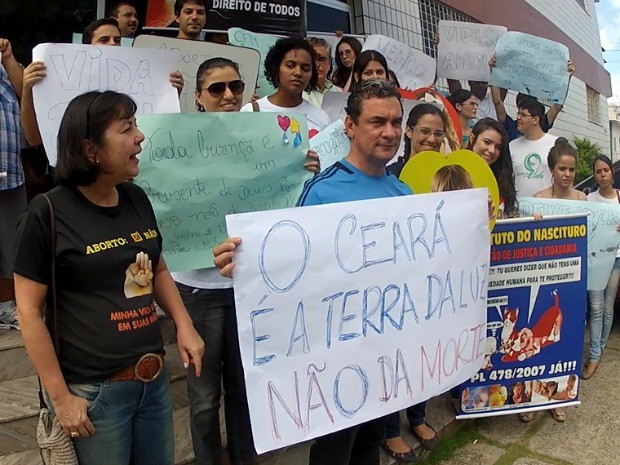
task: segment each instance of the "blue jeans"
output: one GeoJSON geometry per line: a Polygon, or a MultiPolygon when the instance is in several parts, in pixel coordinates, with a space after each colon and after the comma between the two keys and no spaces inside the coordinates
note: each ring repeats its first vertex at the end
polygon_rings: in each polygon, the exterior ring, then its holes
{"type": "Polygon", "coordinates": [[[96,430],[95,434],[87,438],[75,438],[74,443],[79,463],[86,465],[174,465],[174,447],[172,405],[169,386],[168,371],[164,368],[158,378],[150,383],[144,383],[140,381],[104,381],[91,383],[67,384],[70,392],[89,401],[88,416],[96,430]]]}
{"type": "Polygon", "coordinates": [[[614,305],[620,277],[620,258],[616,258],[605,290],[589,291],[590,319],[589,317],[590,329],[589,362],[598,362],[604,349],[605,349],[612,325],[614,310],[614,305]]]}
{"type": "Polygon", "coordinates": [[[205,342],[206,348],[202,361],[202,372],[200,377],[196,378],[194,370],[189,369],[187,381],[191,420],[191,431],[196,465],[220,465],[222,452],[219,414],[222,380],[224,385],[225,399],[225,415],[228,443],[228,454],[233,465],[249,465],[253,464],[254,450],[244,377],[239,346],[233,289],[198,289],[177,283],[180,294],[198,332],[205,342]]]}
{"type": "MultiPolygon", "coordinates": [[[[411,428],[425,424],[425,414],[426,402],[423,402],[407,408],[406,412],[411,428]]],[[[391,439],[400,436],[400,412],[395,412],[386,416],[386,439],[391,439]]]]}

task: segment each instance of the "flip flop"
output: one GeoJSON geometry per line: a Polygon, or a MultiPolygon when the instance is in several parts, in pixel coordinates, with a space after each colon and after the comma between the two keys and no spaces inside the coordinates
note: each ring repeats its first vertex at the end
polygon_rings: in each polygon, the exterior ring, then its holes
{"type": "Polygon", "coordinates": [[[519,419],[523,422],[527,423],[533,420],[534,414],[533,412],[525,412],[523,413],[519,413],[519,419]]]}
{"type": "Polygon", "coordinates": [[[414,463],[417,461],[417,457],[412,449],[406,452],[402,453],[396,452],[390,448],[385,440],[381,444],[381,446],[385,451],[391,457],[397,461],[403,463],[414,463]]]}
{"type": "Polygon", "coordinates": [[[561,423],[565,421],[566,419],[566,413],[564,409],[565,408],[557,408],[553,409],[550,409],[549,411],[554,420],[561,423]]]}

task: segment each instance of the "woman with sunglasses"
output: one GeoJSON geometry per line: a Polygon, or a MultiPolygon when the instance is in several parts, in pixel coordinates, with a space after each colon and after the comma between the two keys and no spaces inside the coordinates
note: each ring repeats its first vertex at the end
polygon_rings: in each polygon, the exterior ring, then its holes
{"type": "MultiPolygon", "coordinates": [[[[190,424],[196,464],[220,464],[222,452],[219,415],[222,383],[224,388],[226,430],[236,432],[228,435],[228,451],[231,463],[236,465],[252,463],[254,451],[239,347],[232,281],[222,277],[214,267],[172,273],[182,299],[193,321],[194,326],[203,339],[209,342],[209,349],[202,358],[202,375],[197,378],[193,372],[188,372],[187,383],[190,406],[190,424]]],[[[199,112],[237,112],[241,109],[245,85],[240,75],[238,64],[226,58],[218,57],[204,61],[199,67],[196,76],[196,105],[199,112]]]]}
{"type": "Polygon", "coordinates": [[[471,91],[464,89],[460,89],[447,97],[447,99],[457,111],[462,129],[462,134],[461,147],[467,147],[471,133],[470,123],[476,118],[478,106],[478,101],[471,91]]]}
{"type": "Polygon", "coordinates": [[[342,37],[336,47],[336,57],[335,55],[336,70],[332,78],[332,83],[341,88],[345,88],[349,82],[353,65],[358,56],[362,50],[362,46],[358,40],[352,37],[342,37]]]}

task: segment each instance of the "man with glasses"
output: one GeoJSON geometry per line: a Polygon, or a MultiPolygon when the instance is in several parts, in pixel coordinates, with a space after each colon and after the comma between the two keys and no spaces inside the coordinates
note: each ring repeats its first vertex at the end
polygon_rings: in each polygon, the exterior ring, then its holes
{"type": "Polygon", "coordinates": [[[331,69],[331,47],[327,41],[321,38],[309,37],[307,40],[313,48],[316,54],[316,65],[318,76],[316,88],[309,92],[304,90],[302,97],[318,109],[322,109],[323,100],[325,92],[342,92],[340,88],[332,84],[328,79],[331,69]]]}
{"type": "Polygon", "coordinates": [[[509,146],[513,164],[516,191],[519,196],[531,197],[537,192],[550,186],[552,182],[551,175],[547,161],[548,152],[554,145],[556,137],[546,133],[541,129],[541,124],[545,116],[545,107],[534,98],[526,96],[519,101],[517,117],[517,129],[523,136],[510,142],[509,146]]]}

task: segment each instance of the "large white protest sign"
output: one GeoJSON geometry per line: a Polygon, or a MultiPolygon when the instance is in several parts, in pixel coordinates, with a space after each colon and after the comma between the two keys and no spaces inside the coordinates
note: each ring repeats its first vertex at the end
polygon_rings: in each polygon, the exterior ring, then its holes
{"type": "Polygon", "coordinates": [[[238,329],[255,445],[258,453],[317,437],[397,411],[439,394],[473,376],[481,368],[485,353],[487,280],[490,251],[486,188],[436,194],[417,195],[227,216],[228,235],[242,237],[242,244],[236,248],[234,279],[238,329]]]}
{"type": "Polygon", "coordinates": [[[488,62],[495,52],[495,47],[499,38],[507,32],[507,27],[467,22],[439,20],[439,32],[440,40],[438,48],[437,69],[437,76],[450,79],[465,80],[489,81],[490,73],[488,62]]]}
{"type": "Polygon", "coordinates": [[[370,35],[365,42],[363,46],[363,50],[375,50],[379,52],[386,58],[389,68],[396,74],[401,88],[408,89],[415,89],[432,84],[434,80],[436,71],[436,61],[424,53],[398,41],[382,35],[370,35]]]}
{"type": "Polygon", "coordinates": [[[185,82],[181,97],[181,113],[197,112],[195,101],[196,77],[199,66],[207,59],[218,57],[225,57],[238,64],[242,80],[246,83],[243,99],[244,104],[250,101],[256,83],[260,59],[260,54],[255,50],[245,48],[199,41],[195,41],[149,35],[139,35],[134,42],[134,47],[178,51],[181,56],[177,69],[182,73],[185,82]]]}
{"type": "Polygon", "coordinates": [[[569,75],[567,69],[567,62],[569,58],[569,50],[565,45],[546,39],[523,33],[511,31],[501,36],[496,45],[496,64],[491,73],[490,84],[556,103],[563,104],[566,97],[569,81],[569,75]]]}
{"type": "Polygon", "coordinates": [[[136,101],[138,114],[178,113],[180,110],[177,90],[170,84],[170,73],[176,70],[177,63],[179,56],[178,52],[153,50],[139,50],[123,47],[65,44],[39,44],[33,50],[33,61],[43,61],[47,66],[47,77],[33,87],[34,102],[39,128],[50,164],[55,167],[57,158],[56,141],[61,119],[69,102],[78,95],[91,91],[113,90],[127,94],[136,101]]]}
{"type": "MultiPolygon", "coordinates": [[[[584,202],[565,200],[533,198],[520,198],[518,199],[519,211],[522,216],[530,216],[537,212],[546,217],[557,215],[578,214],[588,212],[588,247],[587,290],[603,290],[606,286],[616,258],[616,254],[620,240],[620,235],[617,230],[620,223],[620,205],[598,202],[584,202]]],[[[558,239],[564,239],[560,237],[550,237],[543,240],[558,239]]]]}
{"type": "Polygon", "coordinates": [[[342,120],[338,119],[310,140],[310,149],[316,151],[319,157],[321,165],[321,169],[324,170],[347,155],[351,146],[350,140],[345,133],[344,124],[342,120]]]}

